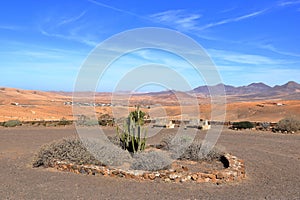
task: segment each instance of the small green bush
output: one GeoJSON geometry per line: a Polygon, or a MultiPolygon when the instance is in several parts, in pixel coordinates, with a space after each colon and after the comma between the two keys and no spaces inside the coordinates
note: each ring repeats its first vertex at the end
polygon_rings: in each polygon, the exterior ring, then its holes
{"type": "Polygon", "coordinates": [[[250,129],[254,127],[254,126],[251,122],[247,121],[242,121],[240,122],[234,122],[232,128],[241,129],[250,129]]]}
{"type": "Polygon", "coordinates": [[[296,131],[300,130],[300,121],[293,118],[285,118],[281,120],[280,120],[277,125],[277,129],[280,131],[285,131],[290,133],[293,132],[298,132],[296,131]]]}
{"type": "Polygon", "coordinates": [[[152,171],[156,171],[160,170],[169,169],[172,162],[172,160],[168,157],[166,153],[153,151],[151,152],[143,152],[135,154],[134,154],[133,158],[134,160],[131,166],[131,169],[138,170],[152,171]]]}
{"type": "Polygon", "coordinates": [[[21,125],[21,121],[17,120],[10,120],[6,122],[3,124],[5,127],[13,127],[20,126],[21,125]]]}

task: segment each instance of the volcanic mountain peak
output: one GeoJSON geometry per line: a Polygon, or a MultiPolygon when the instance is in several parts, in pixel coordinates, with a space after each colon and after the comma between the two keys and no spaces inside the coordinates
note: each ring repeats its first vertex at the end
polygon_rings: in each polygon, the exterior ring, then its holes
{"type": "Polygon", "coordinates": [[[284,85],[283,86],[287,88],[294,89],[300,89],[300,84],[297,83],[293,81],[290,81],[284,85]]]}
{"type": "Polygon", "coordinates": [[[263,89],[271,89],[272,87],[261,82],[257,83],[252,83],[245,87],[251,88],[250,87],[252,88],[263,89]]]}
{"type": "Polygon", "coordinates": [[[285,84],[280,86],[281,85],[276,85],[274,88],[274,89],[279,90],[289,90],[291,91],[300,90],[300,84],[297,83],[293,81],[290,81],[285,84]]]}

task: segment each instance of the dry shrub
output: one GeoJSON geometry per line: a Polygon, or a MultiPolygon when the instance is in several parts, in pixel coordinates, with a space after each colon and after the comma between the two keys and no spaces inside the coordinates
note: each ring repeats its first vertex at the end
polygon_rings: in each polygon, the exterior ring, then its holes
{"type": "Polygon", "coordinates": [[[93,164],[100,165],[101,163],[97,160],[95,158],[85,147],[82,142],[82,141],[76,138],[64,138],[64,139],[47,144],[42,146],[41,148],[35,157],[33,162],[33,166],[36,167],[42,166],[46,167],[50,167],[53,166],[55,160],[57,160],[69,162],[77,164],[93,164]]]}
{"type": "Polygon", "coordinates": [[[290,133],[293,132],[298,132],[296,131],[300,130],[300,121],[293,118],[285,118],[281,120],[280,120],[277,125],[277,129],[280,131],[285,131],[290,133]]]}
{"type": "Polygon", "coordinates": [[[207,161],[218,160],[225,154],[223,149],[222,151],[221,148],[222,147],[218,147],[214,146],[211,150],[209,145],[203,145],[202,142],[204,141],[197,139],[193,140],[193,139],[187,136],[183,136],[176,138],[172,139],[174,138],[170,136],[165,138],[164,138],[160,144],[161,148],[161,149],[170,151],[173,159],[185,160],[202,161],[207,161]]]}
{"type": "Polygon", "coordinates": [[[131,156],[129,152],[125,151],[120,148],[113,145],[108,141],[104,140],[98,141],[94,140],[86,139],[81,140],[77,138],[66,138],[61,140],[53,142],[49,144],[42,146],[40,150],[34,159],[33,166],[36,167],[42,166],[49,167],[53,166],[55,160],[64,161],[76,164],[83,164],[106,165],[111,165],[115,166],[123,164],[123,162],[129,161],[131,160],[131,156]]]}
{"type": "Polygon", "coordinates": [[[107,139],[96,140],[94,139],[85,139],[83,141],[85,145],[88,149],[102,164],[112,166],[119,166],[125,163],[125,162],[130,163],[132,159],[131,155],[128,151],[124,150],[119,146],[114,145],[107,139]]]}
{"type": "Polygon", "coordinates": [[[218,147],[213,147],[213,148],[209,150],[209,145],[207,145],[203,146],[202,143],[202,141],[196,140],[186,149],[185,149],[184,153],[180,155],[179,159],[184,160],[203,161],[203,160],[207,161],[220,160],[220,159],[224,154],[223,150],[222,152],[218,147]],[[202,146],[204,147],[201,151],[201,148],[202,146]]]}
{"type": "Polygon", "coordinates": [[[156,171],[170,168],[172,161],[168,155],[166,153],[162,152],[150,151],[151,152],[146,152],[138,153],[134,154],[133,158],[134,160],[131,166],[131,169],[139,170],[152,171],[156,171]]]}
{"type": "MultiPolygon", "coordinates": [[[[68,120],[67,119],[63,117],[63,119],[62,117],[58,123],[58,125],[64,125],[64,126],[72,124],[72,121],[68,120]]],[[[46,125],[45,123],[44,126],[46,125]]]]}

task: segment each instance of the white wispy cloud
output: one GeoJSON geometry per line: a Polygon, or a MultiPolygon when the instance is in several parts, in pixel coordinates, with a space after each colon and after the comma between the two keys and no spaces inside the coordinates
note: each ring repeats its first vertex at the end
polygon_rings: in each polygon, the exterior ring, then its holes
{"type": "Polygon", "coordinates": [[[283,6],[281,7],[293,5],[300,4],[300,1],[299,0],[297,1],[282,1],[278,2],[278,6],[283,6]]]}
{"type": "Polygon", "coordinates": [[[7,49],[4,49],[0,50],[0,54],[3,53],[9,54],[12,53],[20,53],[28,51],[28,54],[34,54],[38,55],[40,53],[45,55],[49,55],[51,56],[52,54],[60,56],[70,55],[77,56],[85,56],[89,51],[90,50],[78,49],[71,49],[67,47],[65,48],[60,48],[47,46],[40,44],[27,43],[13,40],[0,40],[0,43],[4,45],[4,46],[8,46],[11,48],[7,49]]]}
{"type": "Polygon", "coordinates": [[[202,30],[210,28],[221,25],[227,24],[229,23],[241,21],[246,19],[255,17],[264,13],[269,9],[264,9],[262,10],[246,14],[238,17],[225,19],[220,21],[207,24],[198,28],[200,30],[202,30]]]}
{"type": "Polygon", "coordinates": [[[72,13],[61,15],[57,12],[53,12],[39,19],[39,23],[37,27],[36,26],[36,31],[45,36],[50,37],[77,42],[88,46],[95,47],[99,43],[98,39],[100,30],[94,28],[97,22],[87,19],[90,17],[88,12],[86,10],[82,11],[82,9],[80,12],[72,13]]]}
{"type": "Polygon", "coordinates": [[[236,9],[236,7],[230,7],[232,8],[225,9],[220,11],[220,13],[225,13],[230,12],[236,9]]]}
{"type": "MultiPolygon", "coordinates": [[[[205,35],[204,30],[217,26],[239,21],[254,17],[260,15],[264,13],[270,9],[266,9],[246,14],[238,17],[225,19],[217,22],[210,23],[205,25],[201,25],[200,21],[202,17],[202,13],[196,13],[190,12],[186,10],[181,9],[173,10],[169,10],[161,12],[151,14],[147,16],[142,15],[110,5],[99,1],[93,0],[87,0],[87,1],[101,7],[110,9],[121,13],[130,15],[145,20],[161,24],[169,27],[174,28],[180,31],[193,34],[201,38],[208,40],[220,40],[210,35],[205,35]]],[[[220,12],[229,12],[237,8],[235,7],[233,8],[226,9],[220,12]]]]}
{"type": "Polygon", "coordinates": [[[184,10],[169,10],[167,11],[161,12],[150,15],[149,17],[155,21],[158,22],[168,25],[170,25],[174,26],[178,29],[188,29],[188,30],[196,28],[198,21],[201,17],[201,15],[199,14],[188,13],[184,10]]]}
{"type": "MultiPolygon", "coordinates": [[[[212,40],[216,41],[220,39],[206,33],[205,34],[205,30],[209,30],[211,28],[218,26],[227,24],[244,20],[258,16],[263,14],[269,10],[269,8],[253,12],[236,17],[224,19],[219,21],[206,24],[201,23],[202,14],[189,12],[185,10],[179,9],[181,10],[170,10],[149,15],[149,17],[152,21],[177,29],[177,30],[192,34],[204,39],[208,40],[212,40]]],[[[235,8],[229,10],[223,12],[227,12],[235,8]]]]}
{"type": "Polygon", "coordinates": [[[243,67],[239,67],[232,65],[217,65],[216,67],[219,71],[226,72],[240,72],[244,70],[244,69],[243,67]]]}
{"type": "MultiPolygon", "coordinates": [[[[60,65],[65,64],[75,67],[75,66],[79,66],[82,61],[86,56],[88,52],[87,51],[70,49],[66,48],[53,48],[43,45],[31,44],[7,40],[3,41],[0,41],[0,43],[10,48],[0,49],[0,60],[2,61],[2,65],[17,66],[24,67],[26,62],[32,64],[40,64],[44,66],[45,63],[60,63],[60,65]],[[10,59],[13,57],[15,59],[10,59]]],[[[34,66],[30,66],[31,69],[34,66]]]]}
{"type": "Polygon", "coordinates": [[[213,36],[206,33],[206,35],[202,30],[200,31],[199,29],[200,25],[200,21],[202,17],[202,14],[198,13],[192,13],[182,9],[180,10],[170,10],[162,12],[152,14],[148,16],[149,20],[156,23],[164,25],[170,28],[176,29],[179,31],[192,34],[198,37],[206,40],[210,40],[214,41],[219,40],[213,36]]]}
{"type": "Polygon", "coordinates": [[[110,9],[115,11],[118,12],[134,16],[139,18],[148,19],[146,18],[145,17],[129,11],[115,7],[101,2],[94,0],[86,0],[98,6],[110,9]]]}
{"type": "Polygon", "coordinates": [[[95,46],[100,42],[97,42],[93,40],[88,37],[76,35],[65,34],[53,33],[47,32],[47,31],[40,28],[39,30],[41,34],[42,34],[49,37],[54,37],[67,40],[71,40],[76,41],[83,44],[90,46],[95,46]]]}
{"type": "Polygon", "coordinates": [[[23,29],[23,28],[19,26],[7,25],[0,25],[0,29],[6,30],[19,31],[23,29]]]}
{"type": "Polygon", "coordinates": [[[35,58],[52,59],[60,59],[64,57],[64,55],[57,53],[55,53],[47,51],[42,51],[26,50],[18,50],[10,53],[13,54],[21,56],[25,56],[29,58],[33,58],[37,59],[35,58]]]}
{"type": "Polygon", "coordinates": [[[59,23],[58,22],[58,26],[59,26],[75,22],[83,17],[86,13],[86,11],[84,11],[77,16],[72,17],[64,19],[59,23]]]}
{"type": "Polygon", "coordinates": [[[300,53],[290,52],[285,51],[278,49],[272,45],[271,44],[267,44],[261,45],[261,44],[257,46],[260,48],[269,50],[278,54],[289,56],[298,57],[300,57],[300,53]]]}
{"type": "Polygon", "coordinates": [[[160,63],[164,65],[176,68],[178,70],[184,70],[193,68],[193,66],[185,60],[184,59],[179,57],[175,54],[174,54],[167,52],[162,52],[150,50],[145,49],[147,50],[142,50],[134,52],[134,54],[138,56],[141,59],[148,62],[156,63],[160,63]]]}
{"type": "Polygon", "coordinates": [[[222,50],[214,49],[209,49],[208,52],[213,59],[217,61],[233,63],[238,64],[258,65],[276,65],[291,64],[292,62],[293,61],[289,60],[276,59],[264,56],[252,54],[245,54],[234,52],[222,50]]]}

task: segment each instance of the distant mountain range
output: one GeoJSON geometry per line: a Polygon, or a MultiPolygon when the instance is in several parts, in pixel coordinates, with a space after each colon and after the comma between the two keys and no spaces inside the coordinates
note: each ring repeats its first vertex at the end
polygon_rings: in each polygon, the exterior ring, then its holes
{"type": "MultiPolygon", "coordinates": [[[[224,94],[224,88],[226,96],[236,100],[255,99],[259,100],[268,99],[296,100],[300,100],[300,84],[294,81],[290,81],[283,85],[277,85],[273,87],[261,82],[257,83],[252,83],[246,86],[237,86],[237,87],[229,85],[222,84],[218,84],[213,86],[205,86],[207,85],[197,87],[189,91],[180,91],[170,90],[154,92],[142,93],[132,93],[132,95],[137,96],[142,96],[163,97],[168,98],[172,96],[176,93],[176,95],[186,96],[187,97],[191,95],[202,96],[210,96],[210,91],[214,91],[217,95],[220,90],[220,94],[224,94]]],[[[58,94],[67,96],[71,96],[74,94],[71,92],[53,92],[58,94]]],[[[97,95],[109,95],[112,93],[106,92],[97,92],[96,96],[97,95]]],[[[116,92],[116,94],[122,95],[123,94],[127,94],[131,92],[116,92]]]]}
{"type": "Polygon", "coordinates": [[[274,98],[276,97],[284,99],[300,99],[300,84],[297,83],[293,81],[291,81],[283,85],[277,85],[273,87],[267,85],[263,83],[252,83],[246,86],[235,87],[230,85],[219,84],[214,86],[200,86],[190,91],[191,93],[204,95],[208,95],[210,94],[209,90],[213,91],[217,91],[224,88],[225,90],[226,95],[232,96],[236,96],[240,98],[266,98],[270,97],[274,98]]]}
{"type": "Polygon", "coordinates": [[[259,83],[252,83],[246,86],[240,86],[236,87],[230,85],[220,84],[212,86],[200,86],[190,91],[182,92],[170,90],[166,91],[155,92],[136,94],[134,95],[139,95],[144,96],[142,95],[159,96],[172,96],[175,92],[178,96],[178,94],[193,95],[206,97],[210,97],[210,91],[214,91],[215,95],[219,91],[220,94],[224,94],[223,88],[225,89],[225,93],[227,97],[231,98],[233,100],[243,100],[247,99],[252,100],[278,99],[287,100],[300,100],[300,84],[293,81],[291,81],[283,85],[277,85],[272,87],[261,82],[259,83]]]}
{"type": "Polygon", "coordinates": [[[213,86],[200,86],[196,88],[194,88],[191,92],[195,93],[208,94],[209,94],[209,89],[212,90],[217,88],[219,89],[223,87],[224,87],[225,91],[227,95],[236,95],[256,93],[269,92],[278,92],[276,93],[287,92],[291,93],[294,92],[300,92],[300,84],[297,83],[293,81],[291,81],[283,85],[277,85],[273,87],[267,85],[263,83],[252,83],[246,86],[242,86],[236,87],[229,85],[220,84],[213,86]]]}
{"type": "MultiPolygon", "coordinates": [[[[219,95],[224,95],[224,88],[225,90],[227,103],[239,102],[266,101],[271,100],[277,102],[288,100],[300,100],[300,84],[293,81],[291,81],[283,85],[277,85],[273,87],[267,85],[263,83],[252,83],[246,86],[241,86],[237,87],[229,85],[220,84],[213,86],[200,86],[189,91],[176,91],[172,90],[146,93],[118,93],[96,92],[95,97],[99,103],[111,103],[113,97],[114,101],[114,104],[127,105],[128,101],[128,94],[130,97],[130,104],[135,105],[155,105],[176,106],[180,104],[187,105],[193,104],[196,96],[201,104],[210,103],[211,99],[210,91],[214,91],[214,94],[219,95]]],[[[21,105],[34,105],[38,102],[42,102],[41,105],[54,104],[58,102],[67,102],[72,101],[73,92],[48,92],[28,90],[24,90],[12,88],[0,88],[0,105],[12,105],[12,103],[16,102],[21,105]]],[[[82,92],[81,96],[85,96],[91,92],[82,92]]]]}

